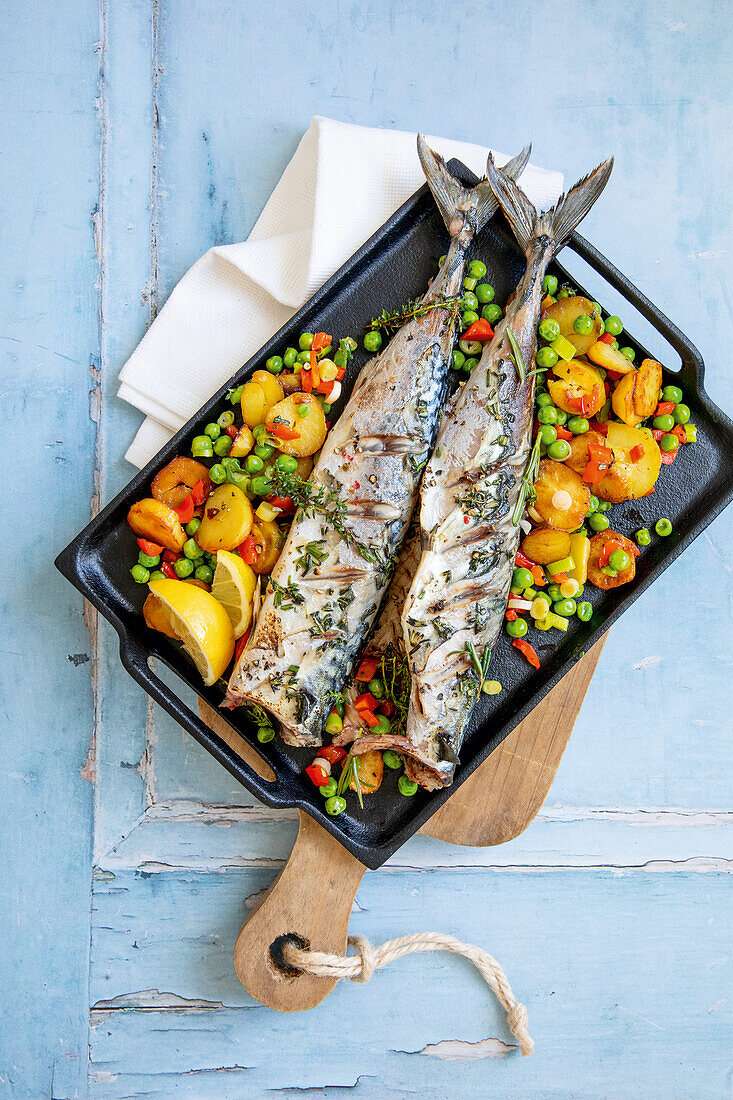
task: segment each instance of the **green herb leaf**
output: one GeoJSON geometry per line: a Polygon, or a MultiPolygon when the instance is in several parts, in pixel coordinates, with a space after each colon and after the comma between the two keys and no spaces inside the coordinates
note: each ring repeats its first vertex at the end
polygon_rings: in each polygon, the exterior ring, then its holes
{"type": "Polygon", "coordinates": [[[520,380],[523,384],[527,375],[526,366],[522,352],[511,326],[507,326],[506,332],[512,353],[512,357],[520,380]]]}

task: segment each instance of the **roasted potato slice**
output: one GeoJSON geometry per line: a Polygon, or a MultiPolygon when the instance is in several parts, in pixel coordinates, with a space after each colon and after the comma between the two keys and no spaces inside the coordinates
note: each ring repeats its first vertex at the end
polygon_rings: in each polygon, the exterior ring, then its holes
{"type": "Polygon", "coordinates": [[[630,360],[617,349],[602,341],[598,341],[589,348],[586,354],[590,360],[605,369],[625,375],[634,369],[630,360]]]}
{"type": "Polygon", "coordinates": [[[559,361],[553,369],[556,379],[548,379],[547,386],[554,403],[570,415],[579,415],[585,417],[592,417],[601,409],[605,401],[605,390],[602,377],[593,365],[577,359],[566,362],[559,361]]]}
{"type": "Polygon", "coordinates": [[[619,381],[613,390],[611,403],[614,413],[629,426],[636,426],[644,418],[636,412],[634,401],[634,391],[636,379],[636,371],[632,370],[619,381]]]}
{"type": "Polygon", "coordinates": [[[616,588],[633,580],[635,575],[635,546],[631,541],[609,528],[593,536],[590,540],[590,553],[587,573],[589,581],[597,587],[606,590],[616,588]],[[625,550],[629,556],[630,564],[628,568],[614,576],[603,573],[599,563],[602,550],[605,544],[612,540],[619,543],[619,549],[625,550]]]}
{"type": "Polygon", "coordinates": [[[251,531],[253,520],[253,514],[251,504],[241,489],[236,485],[225,483],[215,488],[206,503],[202,520],[195,537],[198,544],[202,549],[212,553],[222,550],[235,550],[244,540],[251,531]]]}
{"type": "Polygon", "coordinates": [[[651,416],[655,412],[658,402],[663,379],[662,365],[651,359],[644,359],[636,373],[636,377],[633,396],[634,407],[636,414],[644,418],[651,416]]]}
{"type": "Polygon", "coordinates": [[[284,399],[284,389],[277,377],[265,370],[258,370],[253,373],[251,381],[261,387],[265,395],[269,407],[284,399]]]}
{"type": "Polygon", "coordinates": [[[245,423],[239,430],[233,441],[229,452],[229,456],[238,458],[243,457],[251,451],[255,444],[255,440],[251,428],[245,423]]]}
{"type": "MultiPolygon", "coordinates": [[[[615,461],[615,451],[614,460],[602,480],[591,487],[593,494],[603,500],[616,503],[629,499],[633,496],[633,485],[630,473],[626,465],[615,461]]],[[[570,443],[571,453],[566,463],[582,477],[589,461],[589,442],[593,441],[601,446],[613,448],[608,439],[597,432],[591,431],[583,435],[574,437],[570,443]]]]}
{"type": "Polygon", "coordinates": [[[282,387],[285,396],[300,391],[302,387],[299,374],[285,372],[278,376],[278,380],[282,387]]]}
{"type": "Polygon", "coordinates": [[[178,508],[190,493],[193,488],[200,480],[204,480],[207,495],[211,487],[207,466],[189,457],[179,456],[170,461],[154,478],[151,484],[151,493],[152,497],[165,503],[173,508],[178,508]]]}
{"type": "MultiPolygon", "coordinates": [[[[661,453],[658,445],[651,434],[644,430],[609,420],[606,441],[614,453],[613,472],[622,467],[629,490],[628,495],[618,498],[619,500],[636,499],[650,494],[654,489],[661,467],[661,453]],[[636,456],[635,460],[631,458],[632,451],[636,456]],[[641,448],[641,455],[636,448],[641,448]]],[[[607,495],[604,499],[618,502],[612,497],[607,495]]]]}
{"type": "Polygon", "coordinates": [[[567,531],[548,527],[542,527],[534,530],[525,537],[521,545],[522,552],[532,561],[542,565],[559,560],[567,556],[570,552],[571,541],[567,531]]]}
{"type": "Polygon", "coordinates": [[[580,526],[587,512],[590,500],[590,491],[577,473],[563,463],[547,459],[540,461],[538,476],[534,486],[536,497],[532,507],[547,526],[559,529],[565,532],[574,530],[580,526]]]}
{"type": "Polygon", "coordinates": [[[251,533],[255,539],[257,548],[257,557],[251,567],[255,574],[270,574],[277,561],[285,541],[284,537],[277,523],[273,521],[264,521],[255,516],[253,522],[251,533]]]}
{"type": "Polygon", "coordinates": [[[293,394],[272,407],[267,414],[266,426],[268,431],[275,436],[279,450],[286,454],[301,457],[312,456],[323,444],[327,432],[324,414],[320,403],[310,394],[293,394]],[[307,408],[307,415],[303,418],[298,412],[298,408],[307,408]],[[283,438],[291,434],[294,438],[283,438]]]}
{"type": "Polygon", "coordinates": [[[583,296],[578,295],[568,298],[558,300],[542,309],[542,319],[550,318],[556,321],[560,327],[560,333],[573,344],[578,354],[585,354],[590,347],[597,341],[601,333],[601,315],[596,305],[583,296]],[[589,316],[593,324],[591,331],[586,334],[580,334],[575,331],[574,326],[576,319],[583,315],[589,316]]]}
{"type": "Polygon", "coordinates": [[[263,388],[257,382],[249,381],[244,386],[241,398],[241,410],[244,423],[251,429],[264,422],[270,406],[263,388]]]}
{"type": "MultiPolygon", "coordinates": [[[[381,784],[384,770],[383,757],[381,752],[377,750],[370,750],[360,755],[356,756],[357,768],[362,794],[374,793],[381,784]]],[[[356,791],[356,782],[352,779],[349,789],[356,791]]]]}
{"type": "Polygon", "coordinates": [[[185,543],[187,536],[174,509],[160,499],[146,498],[132,505],[128,513],[127,520],[135,535],[159,544],[172,551],[180,551],[185,543]]]}

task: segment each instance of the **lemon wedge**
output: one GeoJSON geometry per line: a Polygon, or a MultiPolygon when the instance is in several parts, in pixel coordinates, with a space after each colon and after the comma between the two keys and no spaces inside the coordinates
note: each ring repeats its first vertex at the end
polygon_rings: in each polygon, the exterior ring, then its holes
{"type": "Polygon", "coordinates": [[[160,602],[167,613],[169,625],[181,641],[207,686],[211,686],[222,676],[233,657],[235,642],[234,632],[229,616],[222,605],[211,593],[180,580],[168,579],[159,579],[149,583],[149,589],[160,602]]]}
{"type": "Polygon", "coordinates": [[[231,621],[235,638],[239,638],[246,632],[252,617],[253,598],[256,582],[256,576],[252,569],[244,562],[238,554],[221,549],[217,554],[217,564],[212,583],[211,593],[225,609],[231,621]]]}

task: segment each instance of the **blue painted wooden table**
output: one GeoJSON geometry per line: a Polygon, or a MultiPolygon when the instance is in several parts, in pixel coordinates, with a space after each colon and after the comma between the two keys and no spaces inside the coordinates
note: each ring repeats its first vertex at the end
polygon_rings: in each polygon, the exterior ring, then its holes
{"type": "MultiPolygon", "coordinates": [[[[550,4],[398,2],[283,0],[276,6],[223,0],[66,0],[25,4],[10,0],[0,14],[2,117],[2,284],[0,324],[6,477],[4,513],[2,747],[0,1097],[61,1098],[328,1096],[531,1097],[728,1098],[731,1086],[731,907],[730,515],[719,519],[613,630],[548,802],[526,834],[498,850],[456,849],[418,836],[361,885],[352,926],[375,941],[420,929],[446,930],[487,947],[501,960],[528,1011],[537,1053],[526,1060],[483,1038],[509,1041],[500,1012],[470,967],[445,955],[402,960],[363,987],[340,987],[310,1015],[280,1017],[253,1002],[235,980],[230,953],[243,915],[276,873],[294,837],[294,818],[259,806],[141,694],[119,665],[114,637],[50,566],[56,552],[132,475],[122,456],[140,418],[115,398],[117,372],[177,279],[208,246],[245,236],[314,112],[372,125],[441,133],[513,150],[532,136],[537,160],[573,178],[613,150],[615,177],[583,231],[691,334],[708,362],[708,391],[731,413],[731,31],[717,0],[550,4]]],[[[644,338],[645,326],[623,312],[630,328],[644,338]]]]}

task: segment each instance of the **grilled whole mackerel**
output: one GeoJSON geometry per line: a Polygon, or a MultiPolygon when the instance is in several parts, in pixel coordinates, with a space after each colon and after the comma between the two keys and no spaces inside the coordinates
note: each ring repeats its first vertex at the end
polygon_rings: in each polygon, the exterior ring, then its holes
{"type": "Polygon", "coordinates": [[[423,552],[402,613],[404,643],[411,674],[411,694],[405,739],[393,747],[412,756],[423,768],[426,759],[432,766],[420,781],[431,787],[450,785],[471,712],[504,616],[520,532],[519,525],[539,454],[531,442],[534,394],[534,362],[544,274],[549,263],[600,194],[610,174],[613,161],[607,161],[573,187],[552,209],[540,215],[516,184],[498,171],[489,157],[488,177],[527,259],[527,267],[504,318],[459,395],[453,414],[443,421],[423,480],[420,518],[423,552]]]}
{"type": "MultiPolygon", "coordinates": [[[[328,435],[309,482],[309,501],[298,511],[270,580],[254,631],[232,674],[224,706],[258,703],[280,720],[282,738],[292,745],[321,745],[323,727],[336,693],[341,691],[373,622],[388,583],[392,565],[406,534],[423,470],[433,442],[445,393],[447,370],[452,347],[455,308],[436,304],[461,292],[467,245],[498,207],[492,191],[485,179],[469,190],[452,177],[441,158],[418,135],[418,152],[431,190],[452,238],[439,272],[419,305],[424,308],[404,324],[382,353],[364,365],[342,415],[328,435]]],[[[511,163],[510,173],[517,176],[526,162],[528,151],[511,163]]]]}

